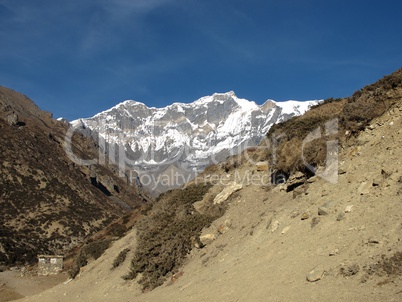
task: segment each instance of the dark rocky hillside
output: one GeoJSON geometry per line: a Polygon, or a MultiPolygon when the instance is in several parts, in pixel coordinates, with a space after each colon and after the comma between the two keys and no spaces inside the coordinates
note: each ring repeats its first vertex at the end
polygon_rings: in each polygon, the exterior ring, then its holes
{"type": "MultiPolygon", "coordinates": [[[[1,210],[0,221],[0,263],[7,264],[33,262],[38,253],[64,253],[88,236],[103,228],[111,222],[143,204],[146,200],[138,194],[137,189],[126,177],[119,177],[117,168],[107,164],[86,166],[77,164],[71,161],[65,151],[64,141],[68,126],[62,122],[52,119],[51,114],[40,110],[29,98],[9,89],[0,86],[0,206],[1,210]]],[[[96,158],[98,154],[96,143],[79,135],[74,135],[72,141],[72,149],[79,158],[96,158]]]]}

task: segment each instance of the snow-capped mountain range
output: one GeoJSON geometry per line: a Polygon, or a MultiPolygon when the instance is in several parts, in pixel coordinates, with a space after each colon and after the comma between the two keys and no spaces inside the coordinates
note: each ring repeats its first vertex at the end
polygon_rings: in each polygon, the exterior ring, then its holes
{"type": "Polygon", "coordinates": [[[104,140],[110,145],[115,145],[113,152],[117,153],[116,146],[120,153],[120,162],[122,158],[121,149],[125,151],[124,160],[140,174],[154,172],[162,173],[167,167],[175,166],[177,169],[191,173],[202,171],[209,163],[221,161],[229,155],[237,154],[246,148],[257,145],[265,135],[273,124],[286,120],[293,116],[302,114],[319,101],[296,101],[276,102],[268,99],[263,105],[237,97],[233,91],[226,93],[216,93],[210,96],[203,97],[191,103],[175,103],[163,108],[148,107],[142,103],[130,100],[121,103],[90,118],[83,118],[70,122],[74,127],[83,130],[88,128],[93,136],[99,134],[99,139],[104,140]]]}

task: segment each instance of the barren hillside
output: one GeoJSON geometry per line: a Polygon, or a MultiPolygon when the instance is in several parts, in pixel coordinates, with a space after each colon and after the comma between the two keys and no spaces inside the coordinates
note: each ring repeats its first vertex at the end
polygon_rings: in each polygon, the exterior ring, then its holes
{"type": "MultiPolygon", "coordinates": [[[[241,156],[209,169],[186,187],[191,189],[195,182],[209,184],[208,192],[180,212],[158,211],[155,206],[150,215],[170,213],[174,225],[193,215],[203,215],[214,212],[214,206],[223,206],[227,209],[222,216],[203,229],[199,237],[193,237],[193,248],[186,256],[182,265],[163,276],[167,279],[162,285],[150,291],[137,281],[146,276],[147,268],[158,268],[156,258],[151,258],[134,280],[123,280],[136,266],[131,261],[143,247],[141,241],[145,235],[143,228],[134,229],[121,239],[114,242],[104,255],[85,266],[74,280],[57,286],[36,296],[26,298],[21,301],[72,301],[76,299],[91,301],[338,301],[400,301],[402,297],[402,170],[400,166],[402,155],[402,107],[400,71],[392,75],[397,81],[381,80],[374,91],[367,89],[350,99],[334,102],[340,106],[336,121],[338,126],[325,133],[325,126],[329,119],[315,120],[316,124],[308,124],[303,137],[290,143],[293,137],[291,133],[278,142],[278,159],[270,165],[291,175],[286,184],[276,186],[270,185],[271,173],[257,167],[253,160],[270,160],[273,150],[249,150],[241,156]],[[284,150],[292,151],[301,152],[297,148],[309,134],[322,124],[321,135],[310,136],[308,140],[311,146],[329,142],[324,150],[311,148],[306,163],[318,168],[316,177],[305,173],[293,156],[285,156],[284,150]],[[120,258],[120,265],[113,269],[114,263],[124,249],[129,249],[125,258],[120,258]],[[357,115],[369,114],[354,124],[353,107],[357,115]],[[370,109],[380,104],[385,105],[372,116],[370,109]],[[314,161],[316,151],[327,156],[314,161]],[[328,140],[322,140],[323,134],[330,134],[328,140]],[[329,156],[337,161],[325,161],[329,156]],[[370,104],[364,109],[363,104],[370,104]]],[[[178,203],[186,199],[176,192],[174,196],[178,203]]],[[[163,232],[155,226],[155,239],[163,232]]],[[[294,123],[305,125],[303,121],[295,119],[294,123]]],[[[166,198],[167,209],[171,205],[166,198]]]]}

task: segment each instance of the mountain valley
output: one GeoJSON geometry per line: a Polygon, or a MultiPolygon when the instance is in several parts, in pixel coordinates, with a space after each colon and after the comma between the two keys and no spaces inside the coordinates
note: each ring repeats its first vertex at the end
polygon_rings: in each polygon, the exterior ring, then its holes
{"type": "Polygon", "coordinates": [[[7,214],[3,216],[1,237],[2,251],[9,245],[16,248],[0,255],[9,263],[14,251],[21,253],[57,252],[46,236],[56,233],[61,235],[61,240],[75,236],[82,238],[66,262],[65,273],[71,278],[41,293],[25,297],[20,301],[72,301],[80,298],[89,301],[357,301],[399,301],[402,296],[402,171],[399,165],[402,154],[402,68],[346,98],[309,103],[304,108],[290,102],[293,113],[270,100],[261,107],[237,98],[234,93],[218,94],[198,100],[200,113],[193,114],[197,125],[183,104],[174,104],[164,109],[148,108],[139,102],[127,101],[92,118],[72,122],[74,129],[63,122],[57,122],[21,95],[4,88],[0,89],[1,135],[6,144],[2,144],[1,204],[7,214]],[[150,197],[148,191],[129,180],[127,172],[134,167],[141,177],[154,166],[163,166],[169,155],[179,170],[188,166],[200,171],[179,189],[160,189],[155,200],[150,197]],[[206,136],[202,127],[211,127],[214,142],[223,149],[202,146],[193,153],[180,151],[181,146],[196,146],[186,134],[206,136]],[[94,165],[81,165],[65,152],[65,133],[73,129],[71,151],[86,163],[95,161],[94,165]],[[107,240],[108,244],[94,255],[88,249],[107,240]],[[222,135],[225,123],[238,130],[227,136],[222,135]],[[22,235],[38,227],[36,241],[22,235]],[[196,153],[209,164],[197,166],[196,153]],[[32,249],[39,239],[46,243],[42,249],[32,249]],[[114,158],[123,159],[132,164],[124,167],[114,158]],[[215,163],[213,152],[225,150],[215,163]],[[64,228],[54,227],[69,217],[64,228]],[[23,252],[18,251],[18,242],[25,243],[23,252]],[[154,135],[152,141],[144,141],[150,132],[154,135]],[[242,146],[239,152],[233,152],[233,146],[242,146]],[[236,120],[230,113],[247,118],[236,120]],[[248,106],[253,106],[253,110],[241,111],[248,106]],[[171,131],[184,129],[180,135],[171,131]],[[165,142],[170,132],[171,144],[165,142]],[[125,226],[116,233],[116,226],[125,226]],[[138,110],[138,120],[132,116],[138,110]]]}

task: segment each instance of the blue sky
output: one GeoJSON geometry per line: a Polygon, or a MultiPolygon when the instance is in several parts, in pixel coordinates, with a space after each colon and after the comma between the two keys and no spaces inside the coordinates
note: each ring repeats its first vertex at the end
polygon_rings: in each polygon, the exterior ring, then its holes
{"type": "Polygon", "coordinates": [[[43,109],[53,112],[55,117],[63,116],[70,120],[93,115],[127,99],[139,100],[149,106],[162,107],[175,102],[190,102],[215,92],[235,91],[238,96],[261,103],[268,99],[280,101],[292,99],[301,100],[349,96],[355,91],[402,67],[402,1],[286,0],[213,0],[37,0],[0,0],[0,84],[26,94],[43,109]]]}

